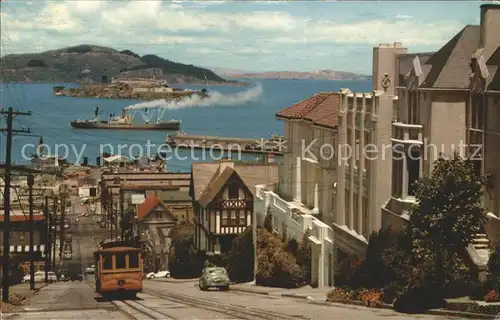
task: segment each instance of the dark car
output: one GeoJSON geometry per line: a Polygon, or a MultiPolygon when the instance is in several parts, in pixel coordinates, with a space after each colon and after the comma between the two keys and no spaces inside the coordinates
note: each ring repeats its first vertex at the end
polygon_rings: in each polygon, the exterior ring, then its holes
{"type": "Polygon", "coordinates": [[[70,278],[71,278],[71,281],[83,281],[83,277],[82,274],[72,274],[70,278]]]}

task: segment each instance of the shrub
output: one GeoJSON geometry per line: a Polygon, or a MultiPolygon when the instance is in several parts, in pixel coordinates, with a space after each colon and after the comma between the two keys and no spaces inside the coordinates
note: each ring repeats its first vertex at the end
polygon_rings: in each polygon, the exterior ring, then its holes
{"type": "Polygon", "coordinates": [[[228,254],[227,261],[227,268],[231,280],[235,282],[248,282],[253,280],[254,276],[254,255],[253,232],[252,228],[248,227],[245,231],[233,240],[231,250],[228,254]]]}
{"type": "Polygon", "coordinates": [[[171,242],[168,258],[168,267],[173,277],[180,278],[191,278],[199,276],[204,265],[204,256],[199,252],[195,248],[193,240],[194,232],[194,226],[189,224],[182,224],[173,227],[170,232],[171,242]]]}
{"type": "Polygon", "coordinates": [[[500,298],[498,292],[496,290],[492,290],[484,297],[484,301],[487,302],[499,302],[500,300],[500,298]]]}
{"type": "Polygon", "coordinates": [[[301,268],[304,275],[304,279],[307,284],[312,284],[311,272],[312,252],[311,243],[309,239],[309,229],[304,235],[303,239],[296,253],[296,259],[297,263],[301,268]]]}
{"type": "Polygon", "coordinates": [[[495,247],[495,251],[491,254],[488,263],[488,281],[494,289],[499,290],[500,290],[500,245],[496,245],[495,247]]]}
{"type": "Polygon", "coordinates": [[[483,301],[485,297],[490,290],[490,286],[488,284],[480,282],[481,281],[476,281],[472,282],[470,287],[469,298],[472,300],[483,301]]]}
{"type": "Polygon", "coordinates": [[[139,59],[141,58],[141,56],[135,53],[130,50],[127,49],[125,50],[120,51],[120,53],[131,56],[135,57],[139,59]]]}
{"type": "Polygon", "coordinates": [[[381,288],[396,280],[396,276],[394,272],[383,260],[383,253],[391,244],[391,230],[389,228],[377,232],[373,232],[369,240],[365,257],[359,266],[353,268],[350,280],[350,285],[354,288],[381,288]]]}
{"type": "Polygon", "coordinates": [[[394,282],[390,284],[383,288],[383,302],[386,304],[393,304],[395,299],[402,293],[404,292],[404,285],[398,282],[394,282]]]}
{"type": "Polygon", "coordinates": [[[272,215],[269,211],[271,209],[268,209],[268,212],[266,214],[264,221],[264,226],[263,226],[268,232],[272,233],[273,231],[273,224],[272,215]]]}
{"type": "Polygon", "coordinates": [[[274,287],[295,288],[305,285],[305,278],[304,273],[293,255],[287,252],[283,248],[283,243],[279,237],[260,227],[257,231],[258,236],[257,240],[257,248],[258,268],[256,278],[257,284],[261,285],[274,287]]]}

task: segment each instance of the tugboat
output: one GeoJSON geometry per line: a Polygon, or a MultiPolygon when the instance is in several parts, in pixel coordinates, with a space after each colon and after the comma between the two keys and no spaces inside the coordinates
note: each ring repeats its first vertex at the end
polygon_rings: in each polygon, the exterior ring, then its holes
{"type": "MultiPolygon", "coordinates": [[[[77,120],[71,121],[71,127],[78,129],[97,129],[120,130],[156,130],[175,131],[180,129],[181,121],[177,120],[160,121],[160,116],[155,123],[149,123],[149,121],[145,121],[145,123],[139,124],[132,122],[132,117],[126,114],[126,109],[123,110],[121,117],[115,117],[113,113],[109,115],[109,120],[100,120],[100,109],[98,104],[94,110],[95,119],[91,120],[77,120]]],[[[146,113],[147,109],[145,109],[146,113]]]]}

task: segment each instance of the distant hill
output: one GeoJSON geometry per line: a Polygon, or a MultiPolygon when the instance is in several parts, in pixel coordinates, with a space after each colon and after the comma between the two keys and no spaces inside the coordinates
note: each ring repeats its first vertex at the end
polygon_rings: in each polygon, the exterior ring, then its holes
{"type": "Polygon", "coordinates": [[[366,75],[362,75],[350,72],[337,71],[329,70],[319,70],[317,71],[305,72],[283,71],[257,72],[249,72],[219,71],[218,74],[224,77],[237,78],[248,78],[271,79],[293,79],[304,80],[308,79],[325,80],[366,80],[371,79],[371,76],[366,75]]]}
{"type": "Polygon", "coordinates": [[[1,66],[0,81],[5,82],[86,82],[90,80],[100,82],[103,76],[111,77],[154,77],[165,80],[169,83],[210,83],[216,84],[223,83],[229,83],[211,70],[205,68],[180,63],[161,58],[155,55],[147,55],[141,56],[129,50],[118,51],[112,48],[93,45],[81,45],[38,53],[18,54],[12,54],[2,57],[0,61],[1,66]]]}

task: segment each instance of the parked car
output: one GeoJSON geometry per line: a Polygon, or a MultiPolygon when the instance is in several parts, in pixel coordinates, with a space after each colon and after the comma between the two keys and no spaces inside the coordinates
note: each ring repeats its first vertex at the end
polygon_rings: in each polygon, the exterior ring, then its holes
{"type": "Polygon", "coordinates": [[[208,267],[203,269],[202,274],[199,280],[199,286],[200,290],[204,291],[210,288],[218,288],[224,290],[229,290],[230,286],[230,280],[226,269],[221,267],[208,267]]]}
{"type": "Polygon", "coordinates": [[[92,265],[90,266],[85,269],[85,273],[87,274],[91,274],[95,273],[95,265],[92,265]]]}
{"type": "Polygon", "coordinates": [[[159,271],[155,273],[153,272],[148,273],[146,276],[147,279],[164,278],[169,278],[170,276],[170,272],[168,271],[159,271]]]}
{"type": "MultiPolygon", "coordinates": [[[[43,271],[39,271],[35,272],[35,283],[40,282],[44,282],[45,280],[45,272],[43,271]]],[[[50,283],[59,281],[58,280],[58,279],[54,272],[49,271],[48,274],[48,282],[50,283]]],[[[23,282],[25,283],[29,283],[30,281],[30,274],[28,274],[23,277],[23,282]]]]}
{"type": "Polygon", "coordinates": [[[72,274],[70,278],[71,278],[71,281],[83,281],[83,275],[81,274],[72,274]]]}
{"type": "Polygon", "coordinates": [[[66,282],[70,280],[70,278],[64,274],[61,274],[59,278],[59,281],[64,282],[66,282]]]}

